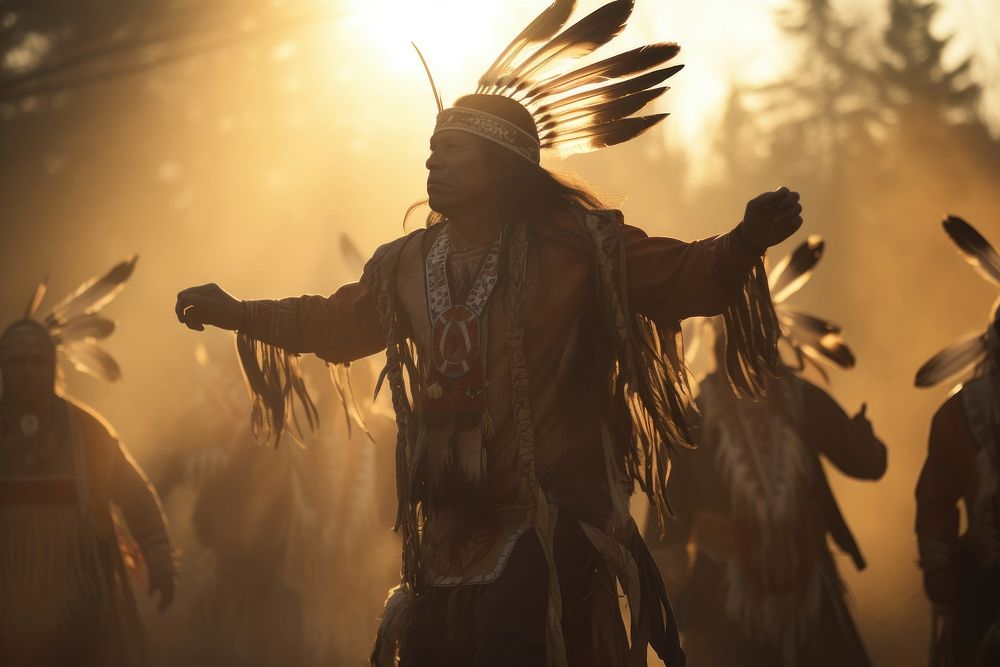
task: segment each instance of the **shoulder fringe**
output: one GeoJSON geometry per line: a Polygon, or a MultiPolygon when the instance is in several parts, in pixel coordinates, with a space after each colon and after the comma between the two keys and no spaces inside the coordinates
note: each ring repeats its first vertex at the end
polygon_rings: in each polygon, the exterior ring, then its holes
{"type": "MultiPolygon", "coordinates": [[[[605,317],[616,343],[616,363],[609,380],[615,403],[612,427],[619,450],[617,454],[623,473],[647,495],[657,515],[661,532],[667,518],[673,516],[665,493],[674,448],[690,448],[694,446],[687,421],[696,413],[683,352],[683,339],[678,322],[657,322],[630,310],[627,300],[625,248],[621,241],[619,221],[604,211],[590,211],[581,216],[582,225],[592,239],[605,317]]],[[[763,395],[765,377],[775,372],[778,360],[777,343],[780,328],[770,298],[762,261],[758,260],[724,315],[727,335],[727,372],[733,385],[749,396],[763,395]]]]}
{"type": "Polygon", "coordinates": [[[396,302],[395,283],[400,255],[405,244],[424,230],[417,230],[409,235],[380,247],[366,266],[361,278],[374,296],[376,308],[386,339],[386,365],[378,382],[377,393],[383,381],[388,381],[397,427],[396,457],[397,513],[394,529],[402,536],[402,558],[401,581],[416,591],[421,590],[421,512],[412,490],[417,481],[415,477],[420,457],[416,418],[406,388],[407,381],[413,386],[419,386],[420,381],[414,344],[407,337],[404,324],[396,302]]]}

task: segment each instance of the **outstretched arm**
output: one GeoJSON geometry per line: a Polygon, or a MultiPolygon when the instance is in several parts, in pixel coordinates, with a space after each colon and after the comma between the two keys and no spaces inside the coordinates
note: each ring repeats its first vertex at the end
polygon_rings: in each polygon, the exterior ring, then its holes
{"type": "Polygon", "coordinates": [[[803,439],[845,474],[861,479],[876,480],[883,476],[887,467],[887,449],[883,442],[875,435],[871,424],[866,415],[865,403],[856,415],[849,417],[839,405],[827,392],[807,381],[796,378],[795,382],[801,387],[804,413],[801,427],[805,431],[803,439]]]}
{"type": "Polygon", "coordinates": [[[796,231],[802,223],[799,195],[783,187],[778,190],[761,194],[747,204],[743,221],[729,233],[709,239],[689,243],[667,238],[651,238],[637,228],[626,226],[623,235],[627,265],[628,291],[633,310],[661,322],[673,322],[692,316],[709,316],[721,314],[739,297],[742,286],[766,249],[783,241],[796,231]]]}
{"type": "Polygon", "coordinates": [[[205,325],[239,331],[255,339],[293,353],[313,353],[327,361],[340,364],[373,354],[384,348],[384,341],[373,299],[367,287],[360,282],[343,286],[330,297],[314,296],[293,297],[280,300],[239,301],[214,284],[190,288],[179,292],[175,309],[179,321],[196,330],[203,330],[205,325]]]}

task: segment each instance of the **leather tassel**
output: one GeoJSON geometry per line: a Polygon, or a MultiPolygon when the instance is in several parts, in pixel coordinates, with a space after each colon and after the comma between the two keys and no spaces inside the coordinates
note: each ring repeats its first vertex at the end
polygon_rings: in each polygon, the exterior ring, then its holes
{"type": "Polygon", "coordinates": [[[481,421],[481,430],[484,440],[492,440],[496,434],[496,425],[487,409],[483,414],[481,421]]]}

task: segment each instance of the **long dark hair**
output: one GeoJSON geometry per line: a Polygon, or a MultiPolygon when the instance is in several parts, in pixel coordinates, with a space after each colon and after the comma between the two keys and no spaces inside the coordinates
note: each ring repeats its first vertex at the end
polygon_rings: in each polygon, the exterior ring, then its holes
{"type": "MultiPolygon", "coordinates": [[[[501,174],[507,173],[502,200],[507,220],[518,220],[530,225],[542,224],[554,214],[576,210],[593,210],[605,208],[600,199],[589,187],[566,176],[556,174],[519,156],[508,149],[489,140],[480,139],[484,156],[490,169],[502,180],[501,174]]],[[[445,216],[432,210],[425,221],[428,227],[443,221],[445,216]]]]}

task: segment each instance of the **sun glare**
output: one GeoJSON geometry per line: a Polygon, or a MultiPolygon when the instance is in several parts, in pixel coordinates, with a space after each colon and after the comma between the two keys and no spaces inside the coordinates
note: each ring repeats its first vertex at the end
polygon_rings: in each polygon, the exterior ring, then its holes
{"type": "MultiPolygon", "coordinates": [[[[344,0],[338,4],[337,37],[348,42],[362,72],[358,83],[369,87],[384,86],[387,80],[412,92],[416,83],[427,90],[421,65],[410,43],[415,42],[424,54],[445,103],[474,90],[478,78],[509,40],[545,7],[551,0],[508,0],[501,2],[478,0],[344,0]]],[[[677,41],[683,48],[678,60],[687,67],[671,84],[674,89],[650,110],[671,112],[674,117],[655,134],[660,140],[679,144],[692,153],[694,173],[712,143],[711,135],[732,81],[757,82],[782,72],[787,63],[787,50],[780,47],[773,12],[785,0],[766,0],[752,6],[733,0],[702,5],[677,1],[651,0],[637,3],[627,30],[614,42],[617,51],[656,41],[677,41]],[[723,5],[732,20],[720,24],[716,13],[723,5]]],[[[574,21],[604,4],[601,0],[581,0],[574,14],[574,21]]]]}
{"type": "Polygon", "coordinates": [[[416,43],[427,59],[432,72],[441,87],[446,103],[472,86],[479,72],[502,47],[512,25],[531,13],[530,2],[470,2],[466,0],[437,0],[418,2],[411,0],[348,0],[341,8],[346,13],[340,27],[358,39],[374,67],[387,70],[389,74],[410,73],[418,60],[410,42],[416,43]]]}

